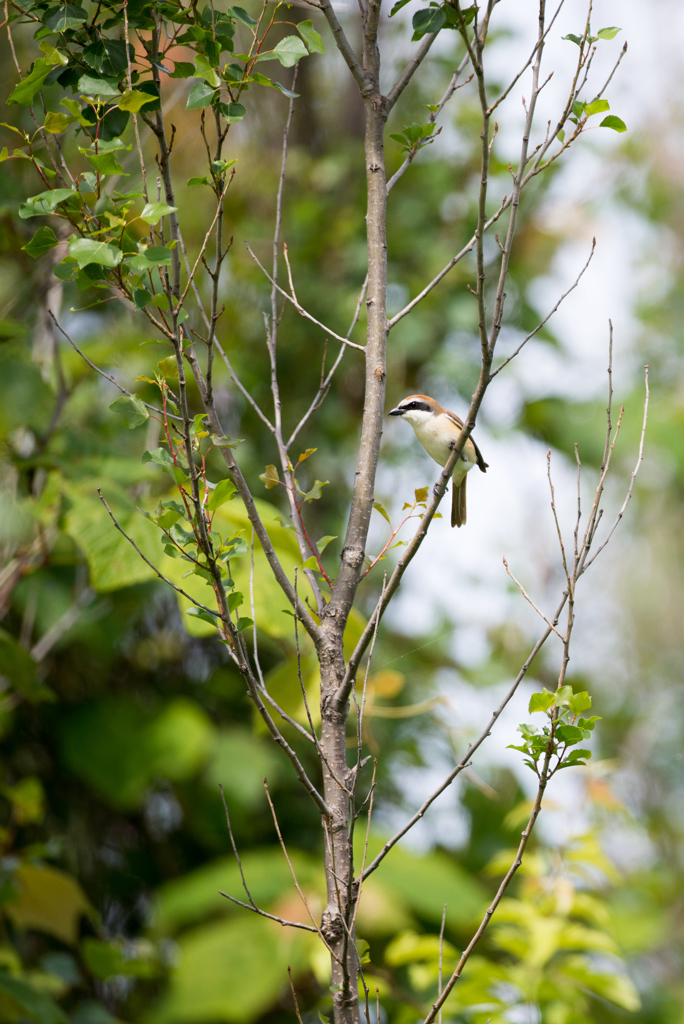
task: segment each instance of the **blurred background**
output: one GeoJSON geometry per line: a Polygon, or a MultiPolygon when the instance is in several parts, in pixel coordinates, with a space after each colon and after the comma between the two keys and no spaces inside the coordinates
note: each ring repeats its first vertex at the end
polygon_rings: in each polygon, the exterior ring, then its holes
{"type": "MultiPolygon", "coordinates": [[[[626,40],[630,49],[606,95],[628,132],[588,131],[559,167],[534,183],[523,200],[500,350],[507,356],[573,282],[598,239],[590,269],[550,322],[489,389],[476,434],[490,469],[469,482],[468,525],[460,532],[437,520],[380,632],[369,682],[370,704],[363,741],[379,763],[371,852],[426,796],[481,729],[540,634],[540,624],[504,572],[502,557],[545,610],[554,608],[563,586],[545,468],[549,448],[561,523],[570,537],[576,506],[575,441],[582,461],[585,506],[594,487],[605,434],[609,318],[613,322],[615,401],[625,412],[607,496],[607,523],[618,513],[636,460],[644,397],[644,363],[650,365],[651,407],[644,462],[627,515],[607,550],[581,583],[570,682],[593,695],[598,722],[590,764],[554,778],[526,865],[444,1013],[445,1021],[535,1024],[684,1023],[684,706],[682,701],[684,580],[683,91],[684,12],[675,0],[599,0],[592,25],[622,28],[596,57],[601,82],[626,40]]],[[[140,456],[159,442],[155,420],[129,431],[109,408],[118,394],[53,333],[48,306],[91,359],[150,402],[155,391],[135,381],[165,355],[141,321],[86,283],[61,283],[52,274],[51,252],[35,261],[22,250],[38,224],[17,219],[17,205],[42,187],[27,161],[5,161],[0,179],[0,666],[2,701],[0,1020],[53,1024],[294,1022],[286,967],[291,966],[305,1023],[326,1019],[331,1006],[327,959],[305,933],[289,933],[232,905],[217,892],[242,893],[217,786],[222,783],[246,874],[256,901],[286,917],[305,920],[277,841],[261,781],[266,775],[299,880],[319,914],[324,893],[318,817],[265,737],[223,649],[114,533],[95,496],[98,485],[149,556],[157,554],[136,506],[153,507],[166,486],[140,456]]],[[[358,918],[373,1021],[413,1024],[436,991],[441,919],[446,902],[445,970],[463,947],[507,867],[527,816],[534,778],[512,749],[531,691],[554,684],[559,652],[550,641],[481,753],[365,888],[358,918]]],[[[365,273],[362,107],[316,14],[328,54],[300,63],[282,224],[301,302],[340,334],[347,330],[365,273]]],[[[474,92],[465,87],[445,110],[439,139],[422,151],[391,193],[389,215],[389,307],[396,313],[469,238],[474,224],[478,134],[474,92]]],[[[269,258],[286,99],[249,95],[249,118],[231,129],[228,155],[239,159],[225,219],[234,243],[221,286],[226,308],[218,335],[243,382],[266,411],[270,405],[262,320],[268,286],[242,244],[269,258]]],[[[471,263],[464,260],[390,336],[387,408],[412,391],[429,393],[457,412],[466,410],[479,368],[471,263]]],[[[342,534],[363,399],[363,365],[354,351],[346,353],[330,394],[301,437],[301,449],[316,448],[309,475],[330,481],[308,514],[319,535],[342,534]]],[[[286,565],[298,560],[286,530],[275,523],[285,506],[257,480],[275,454],[267,431],[220,366],[217,401],[228,433],[245,439],[238,453],[286,565]]],[[[273,691],[292,716],[304,720],[290,622],[257,554],[255,595],[261,659],[273,691]]],[[[197,171],[197,120],[184,109],[189,82],[171,81],[162,100],[178,131],[174,153],[182,229],[195,250],[203,237],[210,202],[183,182],[197,171]]],[[[279,365],[289,424],[297,423],[318,386],[323,347],[320,337],[288,309],[281,326],[279,365]]],[[[437,474],[405,423],[387,421],[376,496],[392,516],[437,474]]],[[[535,29],[534,3],[500,3],[490,61],[493,87],[506,81],[529,52],[535,29]]],[[[453,34],[445,33],[388,128],[424,122],[460,58],[453,34]]],[[[541,104],[537,135],[562,99],[575,47],[562,36],[583,29],[584,6],[568,0],[548,40],[547,70],[556,71],[541,104]]],[[[491,200],[505,193],[521,124],[524,81],[501,109],[491,200]]],[[[388,81],[410,50],[410,7],[382,25],[388,81]]],[[[360,590],[357,630],[381,586],[383,561],[360,590]]],[[[17,81],[5,36],[0,43],[0,93],[6,97],[17,81]]],[[[388,526],[378,515],[368,550],[381,550],[388,526]]],[[[305,679],[312,696],[317,684],[311,651],[304,649],[305,679]]],[[[17,31],[22,65],[34,58],[34,42],[17,31]]],[[[124,163],[126,189],[138,186],[132,152],[124,163]]],[[[221,513],[240,529],[247,520],[232,502],[221,513]]],[[[400,146],[387,140],[389,172],[402,162],[400,146]]],[[[3,116],[21,126],[27,112],[12,105],[3,116]]],[[[333,572],[341,543],[334,540],[325,555],[333,572]]],[[[0,148],[17,144],[8,127],[0,127],[0,148]]],[[[352,34],[354,5],[339,6],[352,34]]],[[[286,18],[301,20],[311,12],[292,6],[286,18]]]]}

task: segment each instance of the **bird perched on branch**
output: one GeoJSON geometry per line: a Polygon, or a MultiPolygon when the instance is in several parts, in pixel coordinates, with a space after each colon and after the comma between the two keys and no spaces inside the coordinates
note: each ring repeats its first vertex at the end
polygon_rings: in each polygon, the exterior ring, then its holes
{"type": "MultiPolygon", "coordinates": [[[[430,456],[441,466],[446,465],[464,425],[462,420],[455,414],[445,409],[433,399],[424,395],[412,395],[402,400],[388,415],[401,416],[411,424],[419,441],[430,456]]],[[[453,470],[451,527],[460,527],[466,523],[466,479],[468,471],[476,464],[485,473],[488,466],[474,440],[469,436],[453,470]]]]}

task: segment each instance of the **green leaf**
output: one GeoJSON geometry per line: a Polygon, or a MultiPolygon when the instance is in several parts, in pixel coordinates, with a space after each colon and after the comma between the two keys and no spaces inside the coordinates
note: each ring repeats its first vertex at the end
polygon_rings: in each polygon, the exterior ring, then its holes
{"type": "Polygon", "coordinates": [[[377,510],[391,526],[391,523],[389,515],[383,506],[378,502],[373,502],[373,508],[377,510]]]}
{"type": "Polygon", "coordinates": [[[600,127],[605,127],[610,128],[619,133],[627,132],[627,127],[623,121],[618,117],[614,115],[609,115],[600,123],[600,127]]]}
{"type": "Polygon", "coordinates": [[[212,434],[212,442],[219,447],[228,447],[234,449],[244,440],[233,438],[227,435],[220,435],[212,434]]]}
{"type": "Polygon", "coordinates": [[[229,13],[235,17],[235,19],[242,23],[247,27],[252,28],[256,26],[258,22],[242,8],[236,6],[228,9],[229,13]]]}
{"type": "Polygon", "coordinates": [[[415,502],[418,503],[424,503],[427,501],[429,488],[427,486],[422,488],[418,488],[414,490],[415,502]]]}
{"type": "Polygon", "coordinates": [[[69,58],[65,53],[61,52],[45,40],[44,42],[40,43],[40,49],[48,60],[55,65],[60,64],[65,67],[69,64],[69,58]]]}
{"type": "Polygon", "coordinates": [[[232,613],[234,611],[244,603],[244,598],[242,592],[234,591],[228,595],[227,601],[229,609],[232,613]]]}
{"type": "MultiPolygon", "coordinates": [[[[289,98],[294,99],[298,98],[300,94],[288,89],[277,82],[272,82],[272,86],[279,91],[289,98]]],[[[265,76],[260,76],[261,79],[265,76]]]]}
{"type": "Polygon", "coordinates": [[[209,87],[203,80],[195,84],[191,90],[186,105],[186,109],[196,109],[205,107],[211,104],[215,90],[209,87]]]}
{"type": "Polygon", "coordinates": [[[314,29],[312,20],[309,20],[297,23],[297,29],[307,46],[309,52],[325,53],[323,41],[319,33],[314,29]]]}
{"type": "Polygon", "coordinates": [[[53,248],[60,242],[51,227],[43,226],[37,230],[33,237],[26,245],[21,248],[34,258],[37,258],[53,248]]]}
{"type": "Polygon", "coordinates": [[[590,709],[592,705],[592,699],[586,690],[573,695],[569,702],[570,710],[575,714],[590,709]]]}
{"type": "Polygon", "coordinates": [[[278,59],[283,66],[288,67],[294,66],[301,58],[307,56],[309,51],[300,38],[294,35],[290,35],[283,38],[276,46],[273,51],[273,55],[278,59]]]}
{"type": "Polygon", "coordinates": [[[323,486],[327,485],[330,481],[325,481],[315,480],[314,484],[310,490],[304,494],[304,500],[310,503],[311,501],[319,499],[321,496],[323,486]]]}
{"type": "Polygon", "coordinates": [[[170,75],[171,78],[180,79],[185,79],[193,77],[195,74],[195,66],[188,62],[174,62],[174,70],[170,75]]]}
{"type": "Polygon", "coordinates": [[[203,79],[214,89],[218,87],[221,81],[218,74],[209,61],[206,56],[198,53],[194,59],[195,67],[195,76],[203,79]]]}
{"type": "Polygon", "coordinates": [[[565,132],[562,128],[557,134],[557,137],[561,143],[563,143],[565,139],[565,132]]]}
{"type": "Polygon", "coordinates": [[[156,246],[150,246],[142,253],[132,257],[127,257],[127,262],[132,269],[138,271],[145,271],[150,269],[154,266],[163,265],[169,266],[172,261],[172,251],[166,247],[156,246]]]}
{"type": "Polygon", "coordinates": [[[563,40],[567,40],[571,41],[577,45],[581,46],[583,37],[579,36],[575,34],[570,33],[562,38],[563,40]]]}
{"type": "Polygon", "coordinates": [[[134,113],[138,113],[142,107],[150,101],[150,97],[147,93],[130,89],[124,91],[118,105],[120,110],[134,113]]]}
{"type": "Polygon", "coordinates": [[[55,697],[51,689],[38,680],[36,663],[8,632],[0,628],[0,676],[7,680],[12,687],[31,702],[35,702],[47,700],[54,701],[55,697]]]}
{"type": "MultiPolygon", "coordinates": [[[[37,1024],[69,1024],[69,1020],[56,1003],[45,994],[32,986],[29,982],[13,976],[6,971],[1,971],[0,976],[0,991],[22,1009],[37,1024]]],[[[11,1020],[15,1017],[16,1011],[13,1012],[11,1020]]]]}
{"type": "Polygon", "coordinates": [[[621,28],[613,26],[609,26],[611,27],[606,27],[598,31],[597,36],[598,39],[606,40],[610,40],[614,38],[621,30],[621,28]]]}
{"type": "Polygon", "coordinates": [[[218,615],[217,613],[215,617],[204,610],[194,606],[187,609],[186,612],[187,616],[195,617],[212,625],[217,627],[218,615]]]}
{"type": "Polygon", "coordinates": [[[588,116],[598,113],[604,112],[610,109],[610,105],[606,99],[597,99],[586,106],[586,112],[588,116]]]}
{"type": "Polygon", "coordinates": [[[436,8],[428,7],[418,11],[413,15],[412,25],[414,32],[412,37],[412,41],[417,41],[426,34],[439,32],[446,22],[446,16],[445,11],[441,8],[436,8]]]}
{"type": "Polygon", "coordinates": [[[58,33],[62,33],[87,21],[87,13],[80,8],[67,4],[62,5],[47,18],[44,23],[46,28],[58,33]]]}
{"type": "Polygon", "coordinates": [[[239,617],[236,626],[237,632],[241,632],[250,627],[253,626],[253,619],[246,617],[239,617]]]}
{"type": "Polygon", "coordinates": [[[555,695],[544,688],[543,693],[536,693],[531,696],[528,709],[530,713],[538,711],[548,712],[546,711],[554,704],[555,695]]]}
{"type": "Polygon", "coordinates": [[[318,570],[318,561],[315,555],[311,555],[310,557],[305,560],[302,564],[302,568],[305,569],[318,570]]]}
{"type": "Polygon", "coordinates": [[[213,184],[212,179],[206,176],[202,177],[198,176],[195,176],[188,179],[187,183],[187,187],[192,187],[198,185],[202,185],[204,184],[209,185],[213,184]]]}
{"type": "Polygon", "coordinates": [[[65,131],[68,126],[74,122],[75,118],[60,112],[56,113],[52,112],[48,112],[45,117],[44,128],[52,134],[60,134],[65,131]]]}
{"type": "Polygon", "coordinates": [[[318,540],[317,545],[320,554],[322,553],[328,545],[331,542],[339,538],[335,536],[326,535],[318,540]]]}
{"type": "Polygon", "coordinates": [[[246,111],[245,107],[241,104],[232,102],[228,104],[221,102],[217,104],[219,110],[224,116],[228,123],[233,123],[241,121],[244,118],[246,111]]]}
{"type": "Polygon", "coordinates": [[[265,472],[259,475],[259,479],[263,481],[267,489],[271,489],[277,486],[280,482],[279,473],[277,467],[273,464],[265,466],[265,472]]]}
{"type": "Polygon", "coordinates": [[[149,413],[141,399],[134,395],[130,396],[122,395],[108,408],[121,416],[126,426],[130,429],[132,429],[147,421],[149,417],[149,413]]]}
{"type": "Polygon", "coordinates": [[[120,94],[116,79],[86,74],[79,79],[77,84],[77,88],[80,93],[86,96],[102,99],[111,99],[115,97],[120,98],[120,94]]]}
{"type": "Polygon", "coordinates": [[[176,211],[177,208],[160,202],[155,202],[151,203],[147,203],[140,215],[140,219],[151,225],[157,225],[162,217],[176,211]]]}
{"type": "Polygon", "coordinates": [[[45,80],[50,73],[56,62],[44,57],[36,59],[31,72],[15,88],[8,98],[6,102],[28,106],[32,105],[35,97],[42,87],[45,80]]]}
{"type": "Polygon", "coordinates": [[[572,687],[568,684],[566,684],[553,693],[553,702],[556,707],[568,706],[573,695],[572,687]]]}
{"type": "Polygon", "coordinates": [[[69,240],[69,254],[78,260],[79,270],[90,264],[95,264],[109,268],[113,268],[119,265],[123,257],[122,251],[109,243],[98,241],[93,239],[79,238],[72,236],[69,240]]]}
{"type": "Polygon", "coordinates": [[[86,937],[81,944],[81,953],[85,964],[93,975],[102,980],[116,976],[129,976],[145,978],[154,977],[158,971],[154,964],[144,960],[125,957],[120,944],[113,942],[109,943],[90,937],[86,937]]]}
{"type": "Polygon", "coordinates": [[[567,724],[562,724],[556,727],[555,736],[562,742],[568,744],[574,744],[583,739],[583,731],[578,727],[567,724]]]}
{"type": "Polygon", "coordinates": [[[391,9],[390,14],[390,18],[394,16],[397,13],[405,6],[409,3],[409,0],[398,0],[391,9]]]}
{"type": "Polygon", "coordinates": [[[206,507],[209,511],[213,511],[232,499],[237,493],[234,485],[230,479],[225,478],[219,481],[216,486],[212,491],[206,507]]]}
{"type": "Polygon", "coordinates": [[[114,152],[104,152],[96,154],[87,154],[87,160],[97,173],[101,175],[118,175],[124,172],[114,152]]]}

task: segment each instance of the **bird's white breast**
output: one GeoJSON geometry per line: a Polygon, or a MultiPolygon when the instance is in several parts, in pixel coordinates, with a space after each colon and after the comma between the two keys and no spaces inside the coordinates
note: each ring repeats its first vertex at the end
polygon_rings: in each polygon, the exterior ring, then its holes
{"type": "MultiPolygon", "coordinates": [[[[441,466],[445,465],[452,451],[450,444],[456,441],[460,432],[459,428],[449,420],[445,423],[446,416],[433,417],[421,422],[412,422],[417,438],[430,456],[441,466]]],[[[476,456],[472,442],[468,439],[463,453],[456,464],[453,473],[456,484],[460,482],[476,461],[476,456]]]]}

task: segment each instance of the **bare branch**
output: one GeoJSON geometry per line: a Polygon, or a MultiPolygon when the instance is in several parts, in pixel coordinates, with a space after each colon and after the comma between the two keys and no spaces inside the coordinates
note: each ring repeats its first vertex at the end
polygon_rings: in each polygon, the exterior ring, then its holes
{"type": "MultiPolygon", "coordinates": [[[[112,384],[125,395],[129,397],[137,397],[117,382],[114,378],[107,374],[88,358],[76,344],[66,331],[62,328],[51,309],[46,310],[57,328],[86,363],[97,373],[112,384]]],[[[142,402],[147,408],[163,417],[164,411],[146,402],[142,402]]],[[[181,422],[182,417],[167,412],[168,417],[181,422]]]]}
{"type": "Polygon", "coordinates": [[[568,290],[562,294],[554,306],[544,319],[539,323],[535,329],[526,336],[511,355],[504,360],[495,370],[490,373],[490,382],[507,365],[515,358],[526,344],[530,340],[541,330],[558,309],[565,299],[578,285],[589,265],[593,257],[596,246],[596,237],[592,241],[591,251],[588,259],[574,282],[568,290]]]}
{"type": "Polygon", "coordinates": [[[522,585],[512,573],[505,558],[504,557],[503,562],[507,573],[519,589],[525,599],[543,620],[556,634],[561,640],[565,640],[565,638],[559,631],[548,619],[529,596],[522,585]]]}
{"type": "Polygon", "coordinates": [[[420,46],[408,63],[397,80],[388,93],[385,98],[385,104],[386,112],[389,113],[395,105],[402,93],[409,83],[414,74],[427,55],[436,38],[438,33],[428,33],[424,38],[420,46]]]}
{"type": "MultiPolygon", "coordinates": [[[[469,764],[472,756],[487,738],[491,735],[491,731],[499,717],[514,695],[537,655],[553,631],[550,625],[536,643],[509,690],[500,705],[493,713],[487,724],[476,740],[472,742],[459,762],[439,786],[434,790],[408,822],[389,840],[364,872],[364,878],[373,872],[401,838],[408,833],[423,816],[432,804],[451,784],[454,780],[469,764]]],[[[567,600],[568,593],[564,593],[553,620],[557,622],[567,600]]]]}
{"type": "Polygon", "coordinates": [[[295,307],[298,313],[313,323],[330,336],[341,342],[345,345],[359,350],[364,351],[365,347],[357,344],[333,332],[314,317],[300,305],[296,297],[290,275],[290,282],[292,289],[291,295],[282,289],[274,280],[258,259],[247,242],[245,244],[248,251],[269,281],[285,299],[295,307]]]}

